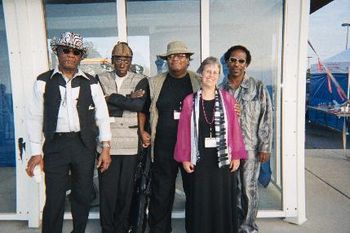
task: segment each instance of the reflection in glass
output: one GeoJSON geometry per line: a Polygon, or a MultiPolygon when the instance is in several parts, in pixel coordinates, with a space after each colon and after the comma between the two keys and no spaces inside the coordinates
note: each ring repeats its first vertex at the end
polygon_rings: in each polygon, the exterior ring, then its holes
{"type": "Polygon", "coordinates": [[[229,47],[239,44],[243,45],[249,49],[252,55],[252,62],[248,68],[248,75],[263,81],[269,92],[273,102],[274,118],[274,133],[273,150],[270,163],[272,172],[272,180],[266,189],[260,185],[259,190],[261,196],[259,205],[260,209],[281,209],[281,163],[279,146],[280,142],[280,125],[276,123],[280,121],[280,107],[281,59],[282,38],[283,0],[276,0],[248,1],[244,0],[230,1],[218,1],[210,0],[210,51],[213,56],[220,57],[223,65],[223,74],[226,75],[227,71],[223,56],[229,47]]]}
{"type": "MultiPolygon", "coordinates": [[[[145,74],[152,76],[158,72],[166,70],[164,64],[157,64],[157,55],[164,54],[166,51],[167,44],[171,41],[178,40],[184,41],[187,45],[190,51],[194,51],[193,59],[191,62],[189,69],[195,71],[198,67],[200,63],[200,0],[188,1],[175,0],[173,1],[127,1],[127,30],[129,39],[136,36],[141,36],[143,40],[147,39],[149,41],[148,52],[147,62],[144,66],[145,74]]],[[[134,57],[140,56],[144,53],[143,51],[133,47],[135,43],[130,43],[130,44],[134,51],[134,57]]]]}
{"type": "Polygon", "coordinates": [[[0,52],[0,74],[1,72],[0,81],[0,213],[9,212],[16,212],[16,172],[15,149],[14,126],[13,106],[12,97],[12,93],[10,73],[9,60],[7,42],[6,31],[4,21],[4,16],[3,12],[2,1],[0,1],[0,52]]]}
{"type": "MultiPolygon", "coordinates": [[[[111,51],[117,39],[117,20],[116,3],[108,0],[104,1],[99,1],[95,3],[91,3],[91,1],[79,1],[79,3],[69,3],[73,1],[53,1],[47,0],[45,2],[47,33],[48,31],[48,45],[53,37],[59,37],[64,31],[70,31],[81,34],[83,37],[85,42],[89,48],[88,57],[82,61],[80,66],[82,70],[93,75],[98,74],[104,71],[113,69],[110,63],[111,51]]],[[[95,169],[94,180],[94,191],[92,195],[93,202],[91,203],[92,211],[98,211],[97,207],[99,206],[98,183],[97,171],[95,169]]],[[[57,56],[49,49],[50,64],[51,68],[55,68],[57,64],[57,56]]],[[[71,188],[67,187],[67,193],[66,211],[69,211],[70,207],[69,201],[70,189],[71,188]]]]}
{"type": "MultiPolygon", "coordinates": [[[[117,40],[117,20],[116,3],[108,0],[104,1],[99,1],[95,3],[91,3],[91,1],[79,1],[79,3],[73,3],[58,1],[47,0],[45,5],[46,13],[46,22],[49,42],[53,37],[59,37],[62,32],[69,31],[81,34],[83,37],[85,42],[89,48],[88,57],[81,62],[81,67],[84,71],[93,75],[100,73],[106,70],[110,70],[112,66],[110,64],[110,53],[113,46],[117,40]]],[[[50,50],[50,65],[53,69],[57,64],[57,59],[55,54],[50,50]]]]}

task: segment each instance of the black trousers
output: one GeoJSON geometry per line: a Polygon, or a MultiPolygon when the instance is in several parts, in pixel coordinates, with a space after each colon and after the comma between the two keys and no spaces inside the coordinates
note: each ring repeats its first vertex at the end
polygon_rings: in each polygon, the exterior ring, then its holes
{"type": "Polygon", "coordinates": [[[138,159],[136,155],[112,155],[112,162],[108,170],[103,173],[99,173],[100,204],[100,220],[102,229],[102,233],[127,233],[129,226],[129,217],[130,207],[132,199],[134,186],[134,174],[138,159]]]}
{"type": "Polygon", "coordinates": [[[79,134],[55,134],[54,139],[45,143],[43,148],[44,154],[44,163],[46,194],[46,200],[43,212],[43,216],[42,233],[61,233],[62,230],[66,191],[69,186],[69,180],[71,180],[71,211],[73,219],[73,229],[72,233],[84,233],[88,218],[93,187],[93,172],[95,161],[95,151],[87,149],[83,143],[79,134]],[[69,179],[69,172],[71,172],[71,179],[69,179]]]}
{"type": "MultiPolygon", "coordinates": [[[[162,150],[160,147],[155,150],[154,162],[152,164],[152,170],[151,193],[149,211],[149,219],[150,233],[169,233],[172,231],[171,222],[171,217],[174,199],[175,191],[176,179],[178,172],[180,164],[173,159],[173,150],[162,150]]],[[[185,193],[187,189],[187,182],[185,178],[187,176],[182,175],[183,180],[183,185],[185,193]]],[[[185,170],[181,169],[182,174],[184,174],[185,170]]],[[[188,224],[186,221],[186,229],[188,224]]]]}

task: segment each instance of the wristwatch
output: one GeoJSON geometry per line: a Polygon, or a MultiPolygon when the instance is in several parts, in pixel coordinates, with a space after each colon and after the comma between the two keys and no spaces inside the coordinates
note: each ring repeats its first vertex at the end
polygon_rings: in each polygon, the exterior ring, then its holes
{"type": "Polygon", "coordinates": [[[106,142],[103,142],[102,144],[102,148],[111,148],[111,147],[110,143],[106,142]]]}

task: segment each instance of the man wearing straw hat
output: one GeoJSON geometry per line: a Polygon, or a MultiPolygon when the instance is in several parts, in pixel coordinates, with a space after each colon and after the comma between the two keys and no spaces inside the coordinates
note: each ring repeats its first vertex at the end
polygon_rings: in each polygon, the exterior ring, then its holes
{"type": "Polygon", "coordinates": [[[34,84],[34,93],[28,115],[28,132],[32,155],[28,162],[26,170],[29,176],[33,176],[33,171],[36,166],[40,166],[45,173],[46,201],[43,212],[42,233],[61,233],[62,229],[66,192],[69,182],[69,173],[71,173],[71,211],[73,219],[73,233],[84,233],[88,218],[93,187],[93,172],[95,163],[96,137],[98,136],[102,149],[98,162],[98,166],[101,172],[106,171],[111,163],[109,142],[111,138],[108,111],[102,90],[96,79],[92,76],[81,71],[78,67],[81,60],[87,56],[87,48],[83,43],[83,39],[80,35],[70,32],[64,32],[59,39],[54,38],[51,42],[51,48],[58,58],[58,66],[53,70],[40,74],[34,84]],[[46,138],[42,148],[42,135],[46,138]]]}
{"type": "MultiPolygon", "coordinates": [[[[178,41],[172,41],[167,46],[167,53],[158,56],[162,59],[166,60],[168,65],[168,72],[163,73],[149,79],[150,97],[150,120],[151,136],[146,132],[144,128],[146,118],[144,114],[140,114],[140,122],[139,129],[144,147],[151,145],[151,153],[153,160],[152,167],[151,198],[150,196],[149,219],[150,233],[169,233],[172,231],[171,224],[171,215],[174,199],[176,176],[177,176],[179,164],[173,158],[173,154],[176,141],[178,121],[183,99],[189,94],[197,91],[200,85],[200,80],[198,75],[193,72],[187,70],[191,59],[190,58],[193,52],[189,51],[185,43],[178,41]]],[[[185,189],[186,185],[183,179],[185,189]]]]}

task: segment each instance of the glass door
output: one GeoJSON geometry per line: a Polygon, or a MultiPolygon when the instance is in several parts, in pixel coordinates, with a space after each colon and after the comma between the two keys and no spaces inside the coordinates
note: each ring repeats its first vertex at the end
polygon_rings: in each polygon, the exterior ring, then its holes
{"type": "Polygon", "coordinates": [[[1,72],[0,81],[0,213],[16,213],[16,164],[15,147],[14,124],[14,117],[12,95],[12,90],[11,81],[8,52],[6,31],[4,19],[4,13],[2,3],[0,0],[0,40],[2,41],[0,44],[0,74],[1,72]]]}
{"type": "Polygon", "coordinates": [[[224,60],[223,55],[231,46],[238,45],[242,45],[246,47],[250,50],[252,57],[252,61],[247,70],[247,74],[263,82],[269,92],[273,105],[273,147],[270,161],[261,166],[261,174],[266,174],[264,178],[271,176],[271,182],[265,187],[259,184],[259,193],[260,197],[259,210],[281,210],[282,206],[281,153],[280,149],[281,141],[281,126],[279,122],[281,122],[281,75],[283,19],[283,0],[270,0],[254,1],[250,0],[226,1],[216,1],[210,0],[210,51],[211,55],[219,57],[222,62],[224,75],[227,75],[227,69],[224,60]]]}

